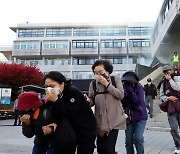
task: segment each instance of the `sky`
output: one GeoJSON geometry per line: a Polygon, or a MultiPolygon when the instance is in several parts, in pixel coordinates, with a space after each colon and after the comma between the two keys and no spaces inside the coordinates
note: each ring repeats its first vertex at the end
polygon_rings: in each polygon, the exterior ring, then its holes
{"type": "Polygon", "coordinates": [[[29,22],[30,23],[91,23],[114,23],[119,22],[117,23],[124,22],[155,22],[159,13],[161,7],[164,0],[5,0],[0,2],[0,46],[5,46],[12,45],[14,40],[16,39],[16,34],[8,28],[17,26],[17,24],[29,22]]]}

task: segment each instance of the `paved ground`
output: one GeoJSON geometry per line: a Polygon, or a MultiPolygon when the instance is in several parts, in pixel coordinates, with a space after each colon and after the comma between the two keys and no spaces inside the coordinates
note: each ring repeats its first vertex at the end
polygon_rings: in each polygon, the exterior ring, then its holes
{"type": "MultiPolygon", "coordinates": [[[[25,137],[21,134],[21,126],[12,126],[13,122],[13,120],[0,120],[0,154],[31,154],[31,150],[33,145],[33,138],[29,139],[25,137]]],[[[175,150],[173,141],[171,136],[169,132],[165,132],[155,131],[146,130],[144,135],[145,143],[145,154],[173,154],[174,150],[175,150]]],[[[124,154],[126,153],[124,145],[124,131],[120,131],[119,133],[118,140],[116,148],[116,152],[117,150],[119,154],[124,154]]]]}

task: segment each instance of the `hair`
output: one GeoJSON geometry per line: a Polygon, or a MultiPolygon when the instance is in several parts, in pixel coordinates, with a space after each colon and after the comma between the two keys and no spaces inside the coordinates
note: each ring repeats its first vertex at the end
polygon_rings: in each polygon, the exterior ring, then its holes
{"type": "Polygon", "coordinates": [[[103,65],[105,70],[110,73],[108,74],[111,74],[113,71],[113,66],[110,61],[106,60],[99,60],[95,61],[95,62],[92,66],[92,70],[94,74],[94,70],[96,66],[98,66],[103,65]]]}
{"type": "Polygon", "coordinates": [[[151,82],[151,78],[149,78],[148,77],[147,82],[151,82]]]}
{"type": "Polygon", "coordinates": [[[127,75],[133,75],[134,77],[137,81],[138,82],[139,82],[139,78],[135,72],[131,71],[128,71],[124,73],[122,77],[126,76],[127,75]]]}
{"type": "Polygon", "coordinates": [[[45,75],[43,79],[43,83],[45,83],[45,80],[48,78],[59,83],[60,84],[63,82],[66,84],[64,85],[71,84],[71,80],[67,80],[63,74],[57,71],[50,71],[49,73],[45,75]]]}

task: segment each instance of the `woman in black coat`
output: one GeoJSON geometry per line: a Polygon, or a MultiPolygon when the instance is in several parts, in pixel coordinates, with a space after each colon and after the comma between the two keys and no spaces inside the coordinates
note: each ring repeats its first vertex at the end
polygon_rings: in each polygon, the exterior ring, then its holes
{"type": "Polygon", "coordinates": [[[96,136],[96,123],[94,115],[86,100],[84,96],[80,91],[80,90],[70,84],[63,75],[59,72],[55,71],[50,71],[44,78],[44,83],[46,88],[50,87],[50,90],[46,92],[46,96],[51,103],[52,101],[54,114],[58,120],[56,125],[60,126],[63,118],[65,118],[69,120],[73,127],[75,131],[77,140],[76,143],[73,147],[67,149],[63,149],[60,144],[60,153],[65,154],[74,154],[77,148],[77,154],[92,154],[94,150],[95,146],[94,144],[96,136]]]}

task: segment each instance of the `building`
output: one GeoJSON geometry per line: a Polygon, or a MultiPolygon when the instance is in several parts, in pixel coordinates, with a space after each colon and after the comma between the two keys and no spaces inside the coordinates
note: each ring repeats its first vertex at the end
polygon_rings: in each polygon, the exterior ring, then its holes
{"type": "Polygon", "coordinates": [[[151,49],[150,51],[151,43],[150,41],[154,23],[139,23],[113,24],[109,25],[101,24],[57,24],[34,24],[26,23],[24,24],[19,24],[15,27],[10,27],[16,34],[16,39],[13,43],[11,59],[17,63],[21,63],[31,65],[36,65],[42,72],[46,73],[53,70],[62,72],[66,77],[74,79],[90,79],[94,78],[91,68],[92,64],[98,59],[107,59],[111,61],[114,67],[114,74],[121,74],[128,70],[135,70],[136,63],[141,63],[143,62],[147,64],[151,55],[151,49]]]}
{"type": "Polygon", "coordinates": [[[154,27],[152,35],[152,54],[154,58],[155,56],[164,58],[166,60],[172,65],[172,61],[171,60],[173,56],[174,52],[176,52],[180,55],[180,11],[180,1],[178,0],[164,0],[163,4],[161,8],[154,27]]]}

